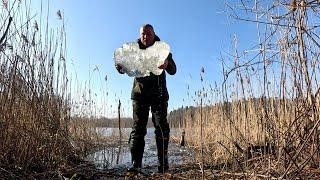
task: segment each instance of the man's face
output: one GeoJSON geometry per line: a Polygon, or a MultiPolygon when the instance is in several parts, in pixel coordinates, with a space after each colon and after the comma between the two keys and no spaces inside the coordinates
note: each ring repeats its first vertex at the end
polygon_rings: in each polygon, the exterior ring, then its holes
{"type": "Polygon", "coordinates": [[[151,46],[154,42],[155,34],[152,28],[148,27],[143,28],[143,26],[140,30],[140,37],[142,44],[143,44],[147,47],[151,46]]]}

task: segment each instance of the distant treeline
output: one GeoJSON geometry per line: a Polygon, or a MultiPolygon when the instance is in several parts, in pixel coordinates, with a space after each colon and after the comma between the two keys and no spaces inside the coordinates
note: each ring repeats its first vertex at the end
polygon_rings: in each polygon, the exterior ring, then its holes
{"type": "MultiPolygon", "coordinates": [[[[281,105],[285,101],[290,104],[294,104],[302,100],[296,99],[292,100],[286,99],[285,100],[278,98],[272,98],[260,97],[258,98],[251,98],[239,100],[231,102],[219,102],[212,105],[206,105],[202,107],[202,112],[216,112],[217,110],[221,110],[227,114],[232,113],[231,107],[237,107],[244,106],[245,110],[247,105],[249,104],[253,104],[254,108],[262,105],[266,110],[276,109],[280,108],[280,103],[281,105]]],[[[168,121],[170,125],[170,127],[178,128],[182,128],[188,126],[186,125],[193,126],[196,122],[195,118],[196,119],[195,115],[200,113],[200,107],[191,106],[187,106],[183,107],[184,106],[172,111],[168,114],[168,121]]],[[[205,117],[207,113],[203,113],[205,117]]]]}
{"type": "Polygon", "coordinates": [[[170,127],[178,128],[179,127],[185,127],[187,119],[186,116],[189,116],[192,120],[195,112],[199,108],[192,106],[187,106],[185,107],[181,107],[177,109],[170,112],[168,116],[168,120],[170,127]]]}
{"type": "MultiPolygon", "coordinates": [[[[258,107],[258,105],[263,105],[266,109],[273,108],[278,108],[281,99],[277,98],[271,98],[267,99],[262,97],[258,98],[253,98],[231,102],[221,102],[211,105],[207,105],[202,107],[202,111],[207,112],[220,109],[227,113],[231,113],[230,108],[236,106],[245,106],[249,103],[254,104],[258,107]]],[[[172,111],[168,113],[168,122],[170,127],[177,128],[189,126],[193,126],[195,122],[195,115],[200,112],[200,107],[190,106],[184,106],[186,107],[181,107],[172,111]]],[[[90,117],[92,118],[72,118],[78,120],[87,121],[94,124],[91,124],[96,127],[108,127],[119,128],[119,118],[105,118],[107,117],[96,118],[90,117]]],[[[129,117],[121,117],[121,128],[131,128],[133,124],[133,119],[129,117]]],[[[147,127],[153,127],[151,116],[148,121],[147,127]]],[[[285,100],[288,102],[291,102],[289,100],[285,100]]],[[[293,100],[296,101],[298,100],[293,100]]]]}
{"type": "MultiPolygon", "coordinates": [[[[170,126],[170,127],[177,128],[182,128],[187,126],[187,123],[189,126],[193,126],[195,122],[195,114],[200,112],[200,107],[191,106],[187,106],[185,107],[181,107],[177,109],[170,112],[168,116],[168,122],[170,126]]],[[[208,105],[202,107],[202,111],[205,112],[207,112],[215,108],[221,107],[222,104],[217,104],[219,105],[212,105],[208,106],[208,105]]]]}
{"type": "MultiPolygon", "coordinates": [[[[89,122],[95,127],[107,127],[118,128],[119,126],[119,119],[117,118],[105,118],[107,117],[96,118],[92,117],[88,118],[81,118],[75,117],[72,119],[79,121],[84,121],[89,122]]],[[[121,128],[131,128],[133,124],[133,119],[129,117],[121,117],[120,121],[121,123],[121,128]]],[[[150,117],[147,126],[148,127],[153,127],[152,121],[150,117]]]]}

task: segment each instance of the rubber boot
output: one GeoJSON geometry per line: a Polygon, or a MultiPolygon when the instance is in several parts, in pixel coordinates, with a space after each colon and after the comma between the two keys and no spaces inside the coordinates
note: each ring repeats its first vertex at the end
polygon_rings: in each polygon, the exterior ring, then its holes
{"type": "Polygon", "coordinates": [[[141,170],[142,164],[142,158],[140,159],[132,159],[132,166],[127,170],[130,172],[139,172],[140,168],[141,170]]]}
{"type": "Polygon", "coordinates": [[[156,138],[157,147],[158,155],[158,172],[160,173],[164,173],[169,169],[168,160],[168,142],[169,138],[156,138]]]}
{"type": "Polygon", "coordinates": [[[131,149],[132,167],[127,171],[135,172],[139,171],[142,166],[142,161],[144,149],[144,143],[140,143],[138,147],[137,144],[133,147],[131,149]]]}

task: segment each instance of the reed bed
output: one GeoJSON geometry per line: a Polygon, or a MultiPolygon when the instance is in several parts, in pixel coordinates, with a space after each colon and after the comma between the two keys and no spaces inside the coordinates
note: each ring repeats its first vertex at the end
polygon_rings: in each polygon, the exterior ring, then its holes
{"type": "MultiPolygon", "coordinates": [[[[226,4],[235,19],[257,24],[257,45],[239,53],[237,36],[233,40],[233,52],[221,58],[224,81],[219,85],[206,85],[205,68],[200,69],[200,79],[203,85],[192,97],[196,107],[182,107],[180,113],[171,113],[171,126],[183,128],[186,133],[185,137],[187,145],[196,149],[202,178],[216,178],[220,177],[237,178],[283,178],[304,177],[316,178],[319,173],[320,155],[318,150],[320,145],[319,138],[320,90],[318,82],[319,74],[320,39],[319,35],[319,0],[293,0],[289,3],[274,1],[270,4],[256,0],[252,2],[241,1],[236,7],[226,4]],[[243,14],[249,15],[245,19],[243,14]]],[[[0,178],[18,178],[31,173],[44,173],[48,171],[57,176],[60,170],[69,169],[80,164],[81,159],[94,148],[112,141],[115,145],[119,134],[113,132],[111,140],[102,136],[92,119],[97,119],[90,114],[83,116],[71,115],[72,103],[72,94],[67,74],[66,36],[63,13],[59,10],[56,14],[59,27],[50,29],[48,17],[51,11],[49,5],[41,9],[39,19],[31,13],[29,3],[18,0],[0,10],[0,162],[0,178]],[[47,18],[43,19],[43,12],[47,12],[47,18]]],[[[182,174],[181,178],[200,177],[193,164],[187,171],[180,172],[180,167],[172,170],[171,178],[178,178],[174,174],[182,174]]],[[[90,104],[89,112],[92,112],[94,104],[90,104]]],[[[91,98],[88,102],[93,103],[91,98]]]]}
{"type": "Polygon", "coordinates": [[[50,26],[48,17],[51,12],[49,9],[49,5],[41,8],[40,16],[36,16],[31,13],[30,6],[27,1],[14,1],[2,7],[0,18],[0,34],[1,38],[0,49],[0,162],[0,178],[18,178],[27,174],[36,173],[60,169],[71,166],[79,162],[79,158],[72,143],[72,135],[69,130],[70,126],[70,104],[66,63],[66,36],[64,24],[63,13],[59,10],[56,15],[59,26],[55,29],[50,26]],[[43,13],[47,11],[47,19],[43,19],[43,13]]]}
{"type": "MultiPolygon", "coordinates": [[[[229,172],[247,174],[242,178],[252,178],[251,174],[259,174],[269,178],[283,178],[304,177],[306,171],[316,174],[320,164],[319,147],[319,112],[320,108],[319,85],[318,81],[319,75],[319,19],[318,15],[320,8],[319,1],[308,1],[303,0],[286,3],[280,1],[274,1],[270,3],[258,1],[250,2],[243,2],[236,6],[228,5],[231,14],[235,19],[245,21],[244,23],[256,23],[257,31],[257,45],[240,53],[238,49],[238,38],[235,36],[232,42],[234,51],[220,59],[222,64],[224,81],[221,85],[210,85],[202,87],[192,98],[197,103],[195,108],[182,108],[179,118],[180,128],[184,128],[186,132],[186,141],[188,145],[198,149],[198,161],[212,167],[218,164],[223,164],[218,168],[229,172]]],[[[205,74],[202,68],[200,80],[205,82],[205,74]]]]}

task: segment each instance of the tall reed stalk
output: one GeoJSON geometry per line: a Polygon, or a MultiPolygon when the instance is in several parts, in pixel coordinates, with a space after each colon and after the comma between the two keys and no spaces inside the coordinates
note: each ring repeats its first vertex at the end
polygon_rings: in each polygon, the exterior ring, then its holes
{"type": "MultiPolygon", "coordinates": [[[[1,10],[1,21],[0,35],[4,35],[0,50],[0,143],[0,178],[8,178],[19,179],[19,175],[41,172],[53,169],[66,167],[75,163],[78,159],[70,140],[70,135],[69,128],[70,118],[68,92],[68,84],[66,64],[66,36],[63,15],[60,11],[58,15],[60,26],[56,31],[50,29],[49,22],[43,22],[39,17],[31,15],[30,4],[25,1],[14,1],[10,6],[1,10]],[[8,22],[12,17],[12,22],[10,28],[8,22]],[[4,27],[9,27],[5,32],[4,27]]],[[[48,4],[48,15],[51,14],[48,4]]]]}
{"type": "MultiPolygon", "coordinates": [[[[320,162],[318,149],[320,145],[319,140],[319,121],[320,100],[318,79],[320,74],[320,65],[319,61],[320,51],[319,24],[319,18],[320,6],[318,1],[306,0],[296,1],[296,5],[280,1],[266,2],[256,0],[251,2],[243,1],[235,6],[233,2],[227,3],[231,16],[244,24],[249,23],[256,24],[257,36],[257,45],[241,52],[237,48],[237,36],[233,42],[233,52],[226,55],[221,58],[224,81],[220,87],[211,85],[201,88],[202,94],[209,94],[207,100],[200,97],[200,101],[211,102],[202,107],[189,109],[183,108],[183,115],[187,122],[184,128],[187,134],[195,134],[194,138],[186,135],[186,142],[191,146],[205,151],[199,151],[200,158],[204,154],[207,163],[225,164],[221,169],[240,173],[247,178],[256,178],[255,174],[261,174],[267,178],[282,178],[305,177],[303,173],[307,167],[317,167],[320,162]],[[202,117],[208,117],[204,127],[206,131],[202,130],[202,117]]],[[[194,101],[197,101],[197,97],[193,96],[194,101]]]]}

